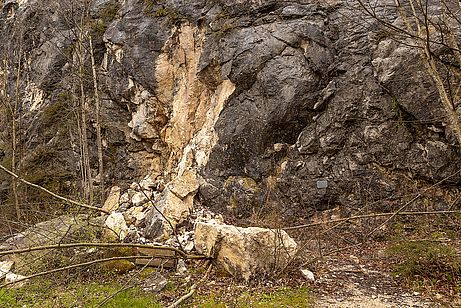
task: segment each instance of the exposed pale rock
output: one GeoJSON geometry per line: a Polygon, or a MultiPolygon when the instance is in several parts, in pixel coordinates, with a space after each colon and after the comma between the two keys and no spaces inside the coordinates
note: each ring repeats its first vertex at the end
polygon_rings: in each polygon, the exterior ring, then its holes
{"type": "Polygon", "coordinates": [[[10,272],[14,264],[14,261],[3,261],[1,262],[0,263],[0,279],[3,279],[7,273],[8,274],[10,272]]]}
{"type": "Polygon", "coordinates": [[[25,276],[20,275],[13,273],[9,272],[11,273],[7,273],[5,277],[5,283],[16,283],[12,286],[18,288],[19,288],[23,286],[25,282],[26,281],[22,281],[17,283],[16,282],[25,278],[25,276]]]}
{"type": "Polygon", "coordinates": [[[140,184],[141,188],[145,190],[149,190],[155,187],[156,185],[155,181],[149,175],[144,178],[144,179],[140,181],[140,184]]]}
{"type": "Polygon", "coordinates": [[[143,192],[136,192],[133,196],[131,200],[134,206],[139,206],[147,202],[149,198],[153,197],[152,196],[152,192],[150,190],[146,190],[143,192]]]}
{"type": "Polygon", "coordinates": [[[307,269],[301,269],[300,271],[304,278],[312,282],[316,281],[315,280],[315,277],[313,272],[307,269]]]}
{"type": "Polygon", "coordinates": [[[115,186],[111,188],[109,195],[104,204],[102,208],[102,209],[108,211],[106,212],[111,212],[116,210],[119,208],[120,204],[120,197],[121,191],[120,187],[116,186],[115,186]]]}
{"type": "Polygon", "coordinates": [[[105,226],[109,229],[109,232],[112,232],[117,235],[118,239],[119,238],[122,242],[128,233],[128,227],[122,213],[112,212],[107,218],[105,222],[105,226]]]}
{"type": "Polygon", "coordinates": [[[183,198],[192,193],[194,193],[198,190],[199,186],[199,182],[198,182],[196,173],[194,171],[187,169],[189,170],[185,170],[181,176],[179,176],[166,186],[176,195],[181,198],[183,198]]]}
{"type": "Polygon", "coordinates": [[[137,226],[140,224],[145,217],[145,213],[143,212],[144,208],[141,206],[136,206],[138,207],[133,207],[129,209],[124,213],[124,217],[127,224],[134,224],[137,226]]]}
{"type": "Polygon", "coordinates": [[[218,265],[224,269],[236,278],[248,281],[252,277],[269,274],[276,270],[280,270],[285,268],[294,256],[297,250],[297,244],[284,230],[274,230],[255,227],[243,228],[230,225],[221,225],[205,223],[197,223],[195,230],[195,245],[197,252],[216,259],[218,265]]]}
{"type": "Polygon", "coordinates": [[[146,237],[153,239],[163,235],[163,236],[168,237],[172,232],[171,225],[174,229],[177,224],[182,222],[189,217],[191,211],[193,206],[193,195],[188,195],[183,198],[180,198],[174,193],[170,189],[166,188],[163,192],[159,200],[155,205],[156,208],[152,207],[146,215],[146,226],[145,231],[146,237]],[[166,217],[167,221],[163,218],[166,217]]]}

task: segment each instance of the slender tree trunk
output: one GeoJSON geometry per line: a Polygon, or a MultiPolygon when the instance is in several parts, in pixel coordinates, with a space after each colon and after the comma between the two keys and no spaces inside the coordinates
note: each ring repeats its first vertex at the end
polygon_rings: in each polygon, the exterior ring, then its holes
{"type": "Polygon", "coordinates": [[[96,124],[97,146],[99,171],[100,187],[101,202],[105,201],[104,200],[105,189],[104,182],[104,177],[103,156],[103,150],[101,129],[100,108],[101,108],[100,99],[98,88],[98,84],[96,66],[94,57],[94,53],[92,39],[91,35],[89,37],[90,52],[92,71],[93,76],[94,96],[95,94],[96,124]]]}
{"type": "MultiPolygon", "coordinates": [[[[19,173],[16,167],[17,143],[18,145],[17,138],[17,118],[18,110],[20,102],[20,86],[21,70],[22,52],[20,48],[19,53],[18,64],[16,73],[15,94],[15,101],[13,110],[12,115],[12,147],[11,164],[11,168],[14,173],[19,173]]],[[[18,182],[14,178],[12,181],[12,188],[14,201],[17,220],[20,221],[22,217],[22,215],[19,202],[19,198],[17,190],[18,186],[18,182]]]]}
{"type": "Polygon", "coordinates": [[[87,133],[87,119],[86,115],[88,110],[87,103],[84,86],[84,56],[83,37],[82,33],[79,33],[77,53],[78,61],[79,84],[80,86],[80,101],[81,123],[82,144],[83,160],[84,176],[86,185],[85,186],[85,190],[86,200],[89,204],[93,204],[93,187],[91,171],[89,152],[88,138],[87,133]]]}

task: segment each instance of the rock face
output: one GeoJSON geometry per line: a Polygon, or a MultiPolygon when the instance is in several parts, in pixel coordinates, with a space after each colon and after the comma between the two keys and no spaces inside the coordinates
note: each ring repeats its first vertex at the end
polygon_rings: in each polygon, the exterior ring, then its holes
{"type": "Polygon", "coordinates": [[[274,274],[277,270],[283,270],[293,258],[297,250],[297,245],[295,241],[287,235],[285,231],[279,230],[273,230],[255,227],[243,228],[227,225],[222,225],[206,223],[197,223],[195,230],[195,247],[198,252],[210,257],[216,258],[217,265],[225,270],[237,279],[243,279],[248,282],[250,278],[261,277],[261,276],[274,274]]]}
{"type": "MultiPolygon", "coordinates": [[[[104,159],[106,174],[101,178],[97,177],[97,157],[94,106],[91,80],[83,84],[89,103],[87,129],[90,147],[90,164],[93,176],[123,188],[135,178],[148,174],[158,193],[152,197],[169,216],[174,225],[180,224],[195,202],[245,222],[255,213],[277,212],[287,225],[316,211],[337,207],[359,209],[368,201],[387,199],[400,194],[410,179],[421,179],[430,185],[461,169],[458,145],[443,117],[436,89],[420,61],[417,52],[385,35],[377,22],[370,20],[346,1],[301,1],[267,0],[255,1],[193,0],[186,3],[175,1],[92,1],[86,22],[93,39],[101,102],[104,159]]],[[[0,49],[3,58],[12,60],[1,67],[1,95],[14,98],[17,63],[22,62],[20,98],[16,119],[21,121],[20,147],[27,153],[17,158],[21,174],[34,182],[67,194],[78,192],[82,165],[80,144],[81,124],[73,115],[78,101],[75,74],[77,69],[75,26],[69,22],[66,1],[31,0],[4,7],[0,22],[0,36],[4,43],[0,49]],[[19,57],[13,50],[21,50],[23,55],[19,57]]],[[[11,116],[2,112],[0,148],[5,154],[1,163],[11,162],[10,133],[11,116]]],[[[165,227],[153,209],[146,217],[146,225],[153,237],[162,233],[165,227]]],[[[460,184],[461,178],[458,174],[449,178],[446,184],[460,184]]],[[[135,197],[136,206],[144,206],[143,194],[135,197]]],[[[437,206],[443,207],[448,201],[439,199],[437,206]]],[[[390,13],[386,17],[393,22],[398,18],[390,13]]],[[[87,53],[84,58],[88,69],[89,57],[87,53]]]]}

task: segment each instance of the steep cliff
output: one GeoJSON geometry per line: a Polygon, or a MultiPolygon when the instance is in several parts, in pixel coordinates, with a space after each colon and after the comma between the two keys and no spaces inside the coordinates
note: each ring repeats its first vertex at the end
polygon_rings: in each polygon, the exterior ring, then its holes
{"type": "MultiPolygon", "coordinates": [[[[87,6],[79,1],[20,0],[4,1],[0,23],[2,65],[1,76],[3,103],[1,149],[5,154],[2,162],[7,165],[11,159],[11,118],[17,122],[17,171],[26,178],[66,194],[79,194],[82,167],[80,96],[80,80],[87,100],[89,157],[94,184],[123,185],[149,174],[159,187],[189,172],[196,174],[199,185],[194,201],[246,224],[274,212],[286,222],[307,217],[315,211],[337,207],[354,210],[373,205],[375,200],[387,200],[379,207],[393,207],[394,197],[409,192],[409,185],[430,185],[455,173],[461,166],[458,145],[443,117],[436,89],[420,61],[418,52],[393,40],[376,22],[341,0],[317,1],[253,0],[249,1],[199,0],[189,1],[95,0],[87,6]],[[101,106],[101,123],[105,173],[98,176],[95,106],[88,50],[77,53],[82,34],[92,38],[101,106]]],[[[461,179],[457,173],[444,182],[449,185],[458,185],[461,179]]],[[[448,199],[438,198],[437,206],[446,206],[448,199]]]]}

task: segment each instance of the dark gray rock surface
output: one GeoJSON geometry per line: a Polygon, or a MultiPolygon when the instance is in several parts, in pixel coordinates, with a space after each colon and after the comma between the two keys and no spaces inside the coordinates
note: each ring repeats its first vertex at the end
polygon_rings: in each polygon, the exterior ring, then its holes
{"type": "MultiPolygon", "coordinates": [[[[121,1],[94,1],[91,10],[92,31],[99,68],[99,78],[103,101],[102,111],[107,183],[120,183],[144,174],[143,163],[158,158],[165,171],[170,151],[164,140],[164,133],[173,112],[173,101],[161,99],[155,67],[160,54],[169,54],[178,29],[183,25],[195,27],[204,33],[196,76],[208,90],[214,90],[222,80],[228,79],[237,87],[225,104],[214,127],[218,140],[211,152],[206,165],[197,169],[202,179],[197,200],[210,208],[241,218],[247,218],[256,212],[277,209],[284,218],[309,216],[313,211],[339,206],[357,209],[371,201],[399,195],[406,179],[419,179],[430,185],[460,170],[459,148],[443,118],[436,89],[421,64],[417,52],[382,35],[380,27],[341,1],[228,1],[149,1],[133,0],[121,1]],[[146,109],[148,121],[156,133],[140,134],[127,125],[140,104],[135,101],[143,90],[149,99],[159,99],[146,109]]],[[[53,1],[29,1],[19,5],[12,17],[5,6],[0,22],[1,53],[14,60],[14,50],[21,50],[29,64],[25,67],[22,93],[29,91],[28,84],[33,83],[44,95],[38,107],[25,99],[22,107],[22,143],[29,154],[22,156],[23,173],[31,175],[40,162],[49,166],[47,177],[76,181],[79,176],[78,139],[72,119],[74,102],[68,98],[72,88],[72,51],[75,41],[75,27],[53,1]]],[[[97,170],[96,145],[90,147],[92,167],[97,170]]],[[[8,74],[9,93],[14,93],[14,72],[8,74]]],[[[461,179],[456,174],[445,184],[456,185],[461,179]]],[[[91,140],[96,139],[93,121],[88,129],[91,140]]],[[[8,136],[2,136],[0,147],[8,148],[8,136]]],[[[60,190],[73,190],[59,185],[60,190]]]]}

